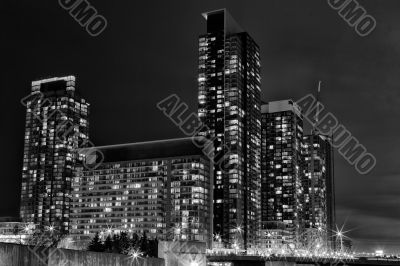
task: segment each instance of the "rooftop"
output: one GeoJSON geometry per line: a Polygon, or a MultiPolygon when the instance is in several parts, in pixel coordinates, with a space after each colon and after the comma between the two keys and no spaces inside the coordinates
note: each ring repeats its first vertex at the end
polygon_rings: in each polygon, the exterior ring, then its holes
{"type": "Polygon", "coordinates": [[[264,113],[274,113],[278,112],[291,111],[295,113],[300,116],[302,116],[301,113],[301,109],[297,104],[297,103],[290,99],[285,100],[275,101],[274,101],[266,103],[267,104],[262,104],[261,108],[261,112],[264,113]]]}
{"type": "Polygon", "coordinates": [[[162,140],[143,142],[94,147],[103,154],[104,162],[117,162],[139,160],[147,159],[164,158],[184,156],[199,155],[207,156],[203,151],[204,147],[207,152],[208,153],[212,151],[213,147],[208,140],[202,137],[197,137],[193,138],[189,137],[190,138],[183,138],[162,140]]]}

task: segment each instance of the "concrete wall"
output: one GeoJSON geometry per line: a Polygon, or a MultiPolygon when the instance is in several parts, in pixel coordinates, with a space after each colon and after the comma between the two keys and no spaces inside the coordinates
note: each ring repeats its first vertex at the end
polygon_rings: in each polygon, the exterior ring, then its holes
{"type": "Polygon", "coordinates": [[[191,242],[169,241],[159,241],[158,248],[158,257],[165,259],[165,266],[188,266],[192,265],[201,266],[206,266],[207,263],[206,258],[206,243],[196,242],[191,242]]]}
{"type": "MultiPolygon", "coordinates": [[[[39,248],[35,250],[35,252],[29,250],[27,246],[21,246],[16,244],[0,243],[0,266],[22,266],[26,265],[35,266],[43,266],[47,264],[45,260],[46,256],[46,248],[39,248]]],[[[31,249],[33,250],[33,246],[31,249]]]]}
{"type": "Polygon", "coordinates": [[[0,243],[0,266],[23,266],[27,265],[32,266],[84,266],[88,265],[101,266],[164,266],[165,264],[163,259],[149,258],[145,259],[143,258],[139,258],[134,261],[128,256],[117,254],[80,251],[63,249],[49,248],[36,248],[32,246],[25,246],[13,244],[0,243]]]}

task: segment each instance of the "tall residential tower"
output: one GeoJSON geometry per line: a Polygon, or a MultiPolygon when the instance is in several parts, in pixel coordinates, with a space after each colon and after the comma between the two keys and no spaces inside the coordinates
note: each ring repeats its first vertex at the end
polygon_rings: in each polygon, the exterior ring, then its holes
{"type": "Polygon", "coordinates": [[[27,108],[22,178],[20,215],[23,222],[35,223],[42,227],[51,226],[61,232],[68,232],[71,195],[71,183],[75,166],[84,159],[78,155],[78,149],[87,142],[89,129],[88,116],[89,103],[77,95],[75,88],[75,76],[66,77],[46,79],[32,82],[32,90],[30,96],[23,100],[27,108]]]}
{"type": "Polygon", "coordinates": [[[332,137],[321,133],[318,128],[322,104],[320,104],[321,87],[321,81],[319,81],[318,86],[316,106],[316,112],[312,127],[311,134],[305,135],[303,139],[304,143],[303,155],[305,160],[303,171],[304,203],[304,219],[306,242],[309,248],[315,249],[316,247],[331,250],[335,250],[336,243],[334,233],[336,220],[335,213],[334,169],[334,153],[332,145],[332,137]]]}
{"type": "Polygon", "coordinates": [[[267,248],[280,250],[294,248],[296,243],[299,243],[303,228],[303,209],[302,164],[303,120],[300,108],[291,100],[270,102],[262,106],[262,220],[262,224],[261,237],[263,246],[267,248]]]}
{"type": "Polygon", "coordinates": [[[318,131],[313,131],[312,134],[304,136],[304,156],[305,160],[303,185],[304,189],[304,212],[305,226],[308,246],[311,247],[315,246],[334,249],[335,242],[333,234],[335,223],[335,208],[333,166],[333,151],[331,143],[331,138],[327,136],[318,133],[318,131]]]}
{"type": "Polygon", "coordinates": [[[239,248],[246,248],[254,246],[258,242],[260,223],[261,151],[260,73],[260,60],[259,47],[248,33],[244,32],[225,9],[204,13],[203,15],[207,22],[207,33],[199,37],[199,93],[198,97],[199,105],[198,113],[201,122],[209,128],[199,134],[213,138],[216,156],[216,162],[223,158],[223,164],[215,164],[214,199],[214,233],[226,247],[239,248]]]}

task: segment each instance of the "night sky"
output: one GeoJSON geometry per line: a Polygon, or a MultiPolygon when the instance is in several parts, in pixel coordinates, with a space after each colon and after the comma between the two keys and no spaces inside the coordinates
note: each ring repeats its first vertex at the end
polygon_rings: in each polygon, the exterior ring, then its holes
{"type": "Polygon", "coordinates": [[[377,21],[377,27],[371,35],[362,38],[323,0],[196,1],[192,0],[168,1],[90,1],[108,21],[108,27],[102,35],[93,39],[55,0],[14,0],[2,2],[0,9],[2,29],[1,84],[0,111],[1,125],[0,136],[3,141],[0,154],[0,216],[18,216],[23,149],[25,110],[19,100],[29,93],[31,81],[51,76],[76,75],[78,91],[91,103],[90,128],[91,140],[97,145],[103,145],[178,137],[184,136],[156,107],[156,102],[175,92],[196,112],[197,102],[197,75],[198,35],[205,32],[205,22],[199,13],[226,7],[244,29],[249,32],[260,46],[262,58],[262,90],[264,102],[289,98],[296,100],[315,90],[318,80],[323,80],[322,98],[325,105],[377,159],[377,166],[369,175],[361,175],[337,153],[335,159],[337,223],[344,226],[357,249],[372,251],[379,248],[400,252],[400,172],[399,160],[400,71],[400,0],[367,0],[359,1],[377,21]]]}

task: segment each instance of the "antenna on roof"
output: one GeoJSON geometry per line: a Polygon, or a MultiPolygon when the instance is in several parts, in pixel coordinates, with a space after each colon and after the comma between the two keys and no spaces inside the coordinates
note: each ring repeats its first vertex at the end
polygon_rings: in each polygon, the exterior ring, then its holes
{"type": "Polygon", "coordinates": [[[321,85],[321,81],[319,81],[318,84],[317,95],[317,99],[316,114],[314,123],[313,128],[313,132],[316,133],[318,132],[318,128],[317,127],[319,122],[320,106],[320,99],[321,85]]]}

